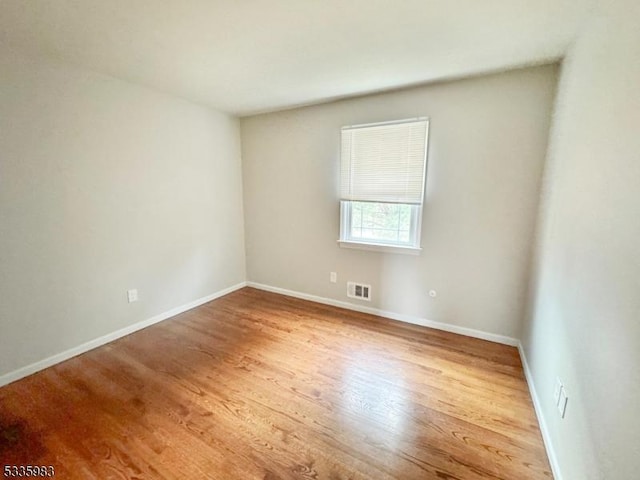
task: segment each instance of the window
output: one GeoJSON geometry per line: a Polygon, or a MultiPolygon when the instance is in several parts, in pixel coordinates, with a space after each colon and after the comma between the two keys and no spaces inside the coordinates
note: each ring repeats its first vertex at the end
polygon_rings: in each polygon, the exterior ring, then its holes
{"type": "Polygon", "coordinates": [[[341,172],[341,209],[340,246],[415,253],[420,251],[420,225],[424,192],[428,135],[428,118],[419,118],[408,120],[344,127],[342,131],[341,172]]]}

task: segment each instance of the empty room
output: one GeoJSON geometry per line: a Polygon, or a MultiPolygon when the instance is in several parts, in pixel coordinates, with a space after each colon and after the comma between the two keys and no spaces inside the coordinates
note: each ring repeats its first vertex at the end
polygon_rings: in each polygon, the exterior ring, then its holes
{"type": "Polygon", "coordinates": [[[0,466],[2,478],[114,479],[634,480],[640,473],[640,4],[635,0],[343,0],[0,0],[0,466]]]}

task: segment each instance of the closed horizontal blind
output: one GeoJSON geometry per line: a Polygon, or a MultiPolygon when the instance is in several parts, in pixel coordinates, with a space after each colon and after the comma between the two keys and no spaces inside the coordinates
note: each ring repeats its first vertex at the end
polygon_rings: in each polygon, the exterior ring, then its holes
{"type": "Polygon", "coordinates": [[[428,120],[424,118],[403,121],[348,127],[342,128],[341,165],[341,200],[391,203],[422,204],[425,180],[426,154],[428,135],[428,120]]]}

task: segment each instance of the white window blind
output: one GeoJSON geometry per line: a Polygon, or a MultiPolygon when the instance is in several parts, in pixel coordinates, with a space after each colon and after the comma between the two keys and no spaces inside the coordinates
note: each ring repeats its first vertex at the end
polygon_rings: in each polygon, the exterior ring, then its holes
{"type": "Polygon", "coordinates": [[[347,201],[357,201],[414,204],[422,204],[425,180],[426,150],[428,131],[428,119],[420,118],[379,124],[361,125],[342,128],[341,179],[341,199],[347,201]]]}

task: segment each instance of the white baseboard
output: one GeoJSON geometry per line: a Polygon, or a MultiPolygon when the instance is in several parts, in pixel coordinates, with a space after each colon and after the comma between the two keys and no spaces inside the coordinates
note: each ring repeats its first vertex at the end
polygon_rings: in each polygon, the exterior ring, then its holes
{"type": "Polygon", "coordinates": [[[522,344],[518,342],[518,349],[524,372],[531,396],[546,450],[555,480],[563,480],[559,464],[547,425],[542,409],[540,400],[537,393],[530,368],[522,344]]]}
{"type": "Polygon", "coordinates": [[[44,359],[0,376],[0,387],[8,384],[81,354],[147,327],[165,320],[232,292],[246,286],[247,282],[242,282],[209,295],[154,316],[148,319],[123,328],[44,359]]]}
{"type": "Polygon", "coordinates": [[[427,327],[472,337],[512,346],[518,346],[519,341],[514,338],[473,329],[402,314],[356,304],[308,294],[254,282],[247,282],[247,286],[262,290],[319,303],[375,315],[390,319],[427,327]]]}

